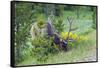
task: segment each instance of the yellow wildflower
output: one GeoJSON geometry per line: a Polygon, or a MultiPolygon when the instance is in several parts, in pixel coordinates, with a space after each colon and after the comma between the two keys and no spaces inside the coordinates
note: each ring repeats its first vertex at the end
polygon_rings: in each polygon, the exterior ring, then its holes
{"type": "Polygon", "coordinates": [[[69,34],[69,38],[72,38],[73,34],[71,31],[69,34]]]}
{"type": "Polygon", "coordinates": [[[72,35],[72,39],[76,40],[78,37],[76,33],[72,35]]]}

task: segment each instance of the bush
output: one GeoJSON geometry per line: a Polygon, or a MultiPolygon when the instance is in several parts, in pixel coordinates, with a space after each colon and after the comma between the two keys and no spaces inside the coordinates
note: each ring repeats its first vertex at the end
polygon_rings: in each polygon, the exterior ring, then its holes
{"type": "Polygon", "coordinates": [[[58,17],[57,17],[54,19],[54,23],[53,24],[56,30],[56,32],[60,33],[61,32],[64,30],[64,25],[63,20],[63,16],[61,17],[62,16],[58,17]]]}
{"type": "Polygon", "coordinates": [[[59,51],[58,50],[57,44],[56,46],[53,42],[53,37],[49,38],[41,37],[36,37],[33,41],[32,39],[33,51],[33,55],[37,60],[38,61],[44,61],[48,58],[46,57],[51,53],[53,54],[59,51]]]}

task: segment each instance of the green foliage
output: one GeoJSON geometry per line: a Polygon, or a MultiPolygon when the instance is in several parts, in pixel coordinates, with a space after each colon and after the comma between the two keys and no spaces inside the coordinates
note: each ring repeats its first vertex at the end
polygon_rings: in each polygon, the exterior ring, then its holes
{"type": "Polygon", "coordinates": [[[43,28],[45,25],[45,21],[41,20],[40,19],[37,23],[37,24],[39,28],[43,28]]]}
{"type": "Polygon", "coordinates": [[[91,28],[89,29],[79,35],[86,35],[93,31],[93,29],[91,28]]]}
{"type": "Polygon", "coordinates": [[[93,24],[92,27],[94,29],[96,29],[96,24],[93,24]]]}
{"type": "Polygon", "coordinates": [[[55,28],[58,33],[61,33],[64,29],[63,17],[56,17],[54,23],[53,24],[55,28]]]}
{"type": "Polygon", "coordinates": [[[95,29],[96,29],[96,7],[92,7],[94,8],[91,8],[93,13],[92,16],[93,23],[92,28],[95,29]]]}
{"type": "Polygon", "coordinates": [[[53,38],[52,37],[50,38],[40,37],[36,37],[33,41],[32,39],[33,51],[33,56],[39,61],[45,61],[47,57],[51,52],[52,54],[57,52],[58,50],[57,46],[56,48],[57,45],[54,45],[53,42],[53,38]]]}
{"type": "Polygon", "coordinates": [[[45,15],[44,14],[40,14],[39,17],[37,14],[37,19],[36,19],[38,27],[41,28],[45,27],[45,22],[46,24],[45,19],[45,15]]]}
{"type": "Polygon", "coordinates": [[[28,8],[30,5],[25,4],[21,5],[23,4],[15,4],[17,5],[15,11],[16,11],[15,20],[15,41],[16,45],[15,50],[16,54],[15,52],[15,56],[16,60],[15,58],[16,64],[21,61],[23,60],[23,54],[22,50],[23,52],[25,45],[27,47],[26,43],[24,42],[26,42],[28,37],[29,37],[29,33],[28,32],[30,28],[30,23],[31,25],[30,21],[27,21],[30,19],[30,15],[26,12],[32,13],[30,12],[30,8],[28,8]],[[27,7],[28,9],[26,9],[27,7]],[[20,7],[21,6],[23,7],[20,7]]]}
{"type": "MultiPolygon", "coordinates": [[[[30,40],[28,40],[30,37],[30,32],[31,24],[36,21],[37,21],[38,18],[39,20],[39,25],[40,27],[44,27],[42,26],[44,25],[41,26],[41,21],[42,23],[43,24],[44,22],[44,18],[43,20],[44,17],[42,11],[41,5],[39,4],[35,5],[37,4],[23,3],[19,3],[21,2],[17,3],[16,2],[15,9],[15,13],[16,11],[15,16],[15,45],[16,43],[15,48],[15,58],[16,64],[22,61],[24,61],[22,60],[26,57],[26,53],[28,53],[27,56],[29,53],[29,49],[24,49],[31,46],[27,45],[27,42],[30,40]],[[40,19],[41,16],[41,20],[40,19]]],[[[32,49],[31,47],[30,50],[32,49]]]]}
{"type": "Polygon", "coordinates": [[[57,5],[55,8],[55,12],[56,10],[55,14],[56,12],[55,16],[59,16],[58,17],[62,15],[63,15],[64,7],[64,5],[57,5]]]}
{"type": "MultiPolygon", "coordinates": [[[[70,34],[70,38],[74,39],[74,41],[73,42],[69,42],[68,45],[72,48],[73,48],[78,45],[82,46],[82,45],[87,45],[91,43],[92,43],[90,39],[89,40],[87,36],[85,35],[89,34],[92,30],[90,28],[91,24],[92,24],[92,28],[96,29],[96,8],[84,6],[77,6],[63,5],[44,4],[28,3],[23,3],[18,2],[15,6],[15,29],[14,27],[15,33],[15,63],[17,64],[25,60],[30,57],[35,58],[38,60],[36,61],[41,61],[41,63],[47,60],[48,56],[49,55],[51,54],[52,56],[52,58],[55,53],[58,53],[59,49],[58,45],[54,44],[53,41],[53,37],[49,38],[47,36],[43,37],[37,37],[33,40],[28,40],[31,38],[30,35],[30,31],[31,25],[35,22],[37,22],[39,27],[42,28],[43,28],[45,23],[46,23],[46,19],[47,19],[49,15],[53,15],[52,19],[54,17],[53,25],[56,33],[61,34],[63,32],[68,32],[68,25],[65,25],[66,21],[66,17],[67,17],[71,16],[75,18],[74,25],[71,27],[74,29],[71,29],[72,33],[77,33],[75,34],[70,34]],[[28,44],[26,43],[30,42],[33,44],[28,44]],[[72,27],[77,26],[74,28],[72,27]],[[67,10],[64,10],[65,9],[67,10]],[[92,23],[91,22],[92,20],[92,23]],[[87,30],[88,29],[90,30],[87,30]],[[90,43],[89,41],[90,40],[90,43]]],[[[68,36],[68,33],[64,33],[61,38],[65,40],[68,36]]],[[[59,60],[58,58],[57,62],[59,60]]],[[[87,46],[84,46],[85,47],[87,46]]]]}

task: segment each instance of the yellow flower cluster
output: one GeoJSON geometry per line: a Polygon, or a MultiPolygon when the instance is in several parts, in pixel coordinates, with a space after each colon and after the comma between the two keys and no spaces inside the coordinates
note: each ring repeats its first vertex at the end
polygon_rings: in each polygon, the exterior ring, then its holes
{"type": "Polygon", "coordinates": [[[87,41],[89,39],[85,36],[80,36],[78,40],[82,40],[85,41],[83,40],[87,41]]]}
{"type": "MultiPolygon", "coordinates": [[[[76,41],[81,41],[88,40],[87,36],[79,36],[75,33],[70,32],[69,35],[69,39],[78,40],[76,41]]],[[[68,38],[68,32],[62,32],[60,35],[61,38],[65,40],[68,38]]]]}
{"type": "MultiPolygon", "coordinates": [[[[69,34],[69,38],[75,40],[78,38],[77,34],[70,32],[69,34]]],[[[61,38],[65,40],[68,38],[68,32],[62,32],[61,34],[61,38]]]]}
{"type": "Polygon", "coordinates": [[[61,35],[60,37],[65,40],[68,36],[68,32],[61,32],[60,36],[61,35]]]}

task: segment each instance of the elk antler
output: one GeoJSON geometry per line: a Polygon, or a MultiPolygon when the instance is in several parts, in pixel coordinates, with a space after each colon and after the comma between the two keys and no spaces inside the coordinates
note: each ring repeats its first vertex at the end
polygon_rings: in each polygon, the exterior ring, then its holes
{"type": "MultiPolygon", "coordinates": [[[[72,24],[73,22],[73,18],[71,17],[67,17],[67,19],[69,23],[69,30],[67,39],[69,42],[69,36],[71,29],[72,24]]],[[[67,42],[67,44],[68,44],[68,43],[67,42]]]]}

